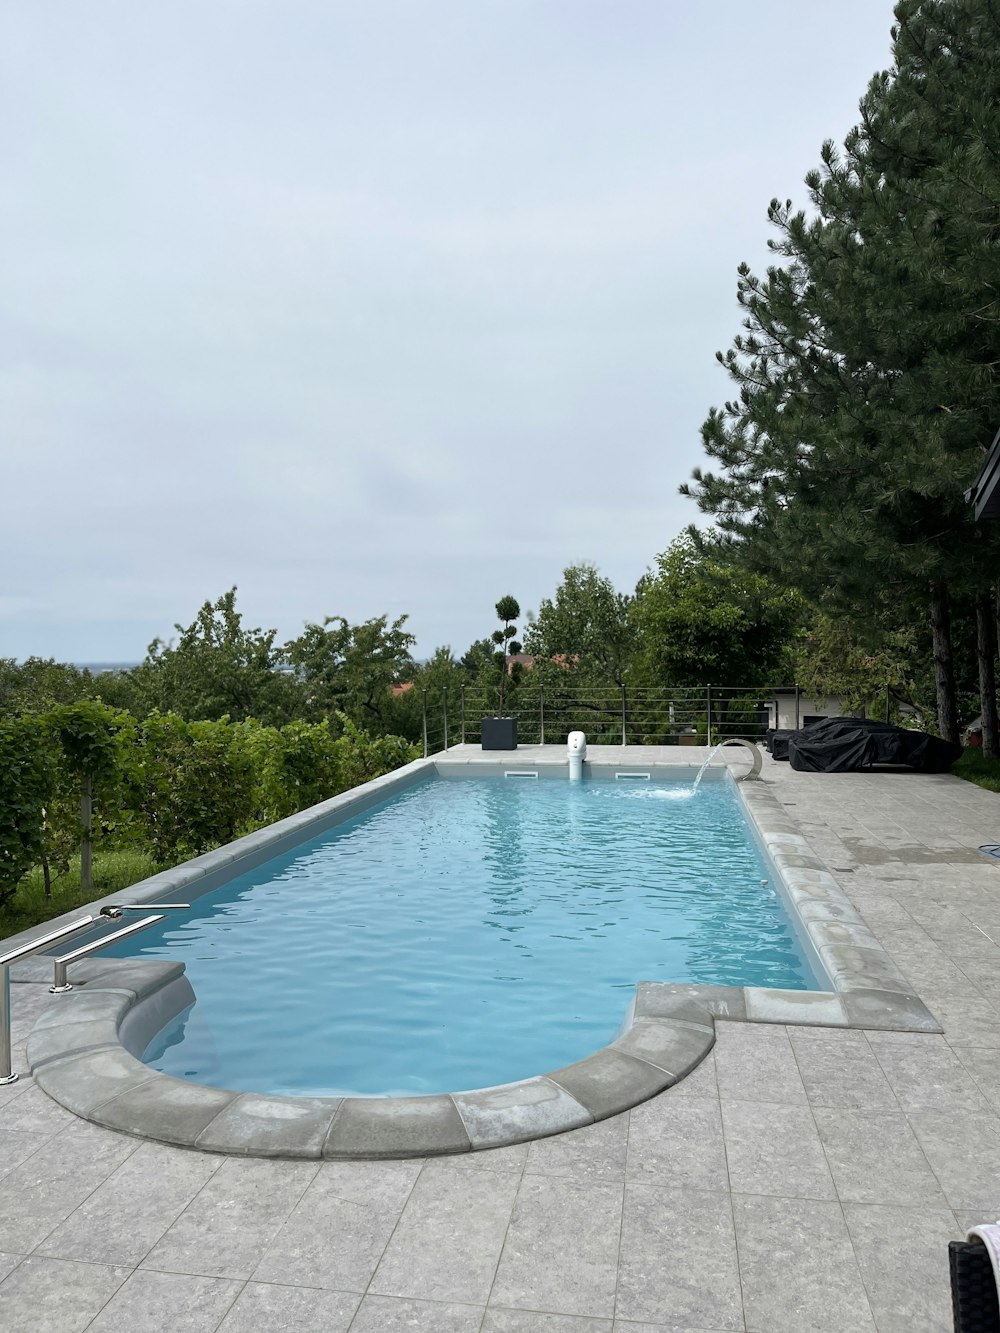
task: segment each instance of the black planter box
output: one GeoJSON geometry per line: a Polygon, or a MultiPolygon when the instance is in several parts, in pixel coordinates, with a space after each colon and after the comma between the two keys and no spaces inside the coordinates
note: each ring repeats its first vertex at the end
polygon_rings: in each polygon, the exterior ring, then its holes
{"type": "Polygon", "coordinates": [[[483,750],[515,750],[517,746],[517,717],[487,717],[482,719],[481,728],[481,744],[483,750]]]}

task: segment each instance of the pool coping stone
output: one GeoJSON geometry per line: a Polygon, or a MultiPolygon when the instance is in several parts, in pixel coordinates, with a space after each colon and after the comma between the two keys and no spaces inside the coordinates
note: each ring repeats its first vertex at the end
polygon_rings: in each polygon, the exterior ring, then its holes
{"type": "MultiPolygon", "coordinates": [[[[792,918],[834,985],[831,991],[796,991],[640,981],[619,1037],[591,1056],[547,1074],[506,1085],[435,1096],[388,1098],[278,1096],[207,1087],[152,1070],[131,1049],[145,1032],[190,991],[182,963],[108,958],[85,959],[73,967],[73,988],[40,1017],[28,1039],[28,1068],[44,1092],[76,1115],[134,1136],[214,1153],[279,1158],[399,1158],[462,1153],[517,1143],[582,1127],[629,1109],[677,1082],[701,1062],[714,1044],[718,1020],[940,1034],[941,1029],[764,781],[738,783],[739,797],[796,914],[792,918]]],[[[194,898],[216,886],[218,874],[244,870],[436,772],[448,777],[504,766],[544,766],[546,778],[565,768],[565,751],[553,745],[558,755],[512,759],[507,754],[464,756],[422,760],[127,890],[129,901],[146,903],[181,889],[194,898]]],[[[693,764],[686,755],[667,763],[635,756],[635,747],[591,747],[618,752],[589,763],[591,773],[614,768],[665,774],[693,764]]],[[[14,966],[12,979],[25,985],[52,981],[52,958],[36,957],[14,966]]]]}

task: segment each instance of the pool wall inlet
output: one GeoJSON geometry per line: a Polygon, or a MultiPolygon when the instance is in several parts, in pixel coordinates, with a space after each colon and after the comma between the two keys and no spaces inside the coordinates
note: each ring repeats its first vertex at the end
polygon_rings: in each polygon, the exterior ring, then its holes
{"type": "MultiPolygon", "coordinates": [[[[393,1097],[285,1097],[208,1087],[159,1073],[137,1059],[152,1036],[196,998],[181,963],[94,957],[74,966],[72,991],[56,999],[37,1022],[28,1042],[28,1064],[38,1085],[58,1102],[84,1118],[130,1134],[213,1152],[284,1157],[391,1157],[466,1152],[562,1132],[621,1112],[672,1085],[699,1063],[713,1044],[716,1019],[938,1033],[941,1029],[867,927],[765,782],[745,782],[736,787],[749,823],[775,871],[776,887],[824,990],[798,991],[638,982],[636,995],[619,1038],[576,1064],[512,1084],[433,1096],[393,1097]]],[[[487,752],[471,744],[419,761],[95,903],[192,900],[403,790],[432,779],[515,773],[568,781],[566,752],[563,746],[522,747],[515,753],[487,752]]],[[[583,779],[649,774],[658,778],[694,777],[699,759],[680,747],[590,746],[583,779]]],[[[706,780],[728,781],[746,765],[740,752],[723,752],[705,774],[706,780]]],[[[40,955],[15,967],[16,980],[50,982],[52,960],[40,955]]],[[[78,916],[72,913],[8,940],[11,948],[78,916]]]]}

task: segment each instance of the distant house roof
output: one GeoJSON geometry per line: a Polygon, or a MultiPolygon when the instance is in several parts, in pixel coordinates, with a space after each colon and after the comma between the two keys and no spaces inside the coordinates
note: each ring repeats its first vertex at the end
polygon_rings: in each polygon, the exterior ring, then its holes
{"type": "Polygon", "coordinates": [[[1000,429],[993,440],[978,476],[970,489],[964,493],[966,501],[974,505],[974,516],[977,521],[981,519],[989,521],[1000,519],[1000,429]]]}
{"type": "Polygon", "coordinates": [[[413,689],[415,682],[409,681],[391,685],[391,693],[395,698],[413,689]]]}

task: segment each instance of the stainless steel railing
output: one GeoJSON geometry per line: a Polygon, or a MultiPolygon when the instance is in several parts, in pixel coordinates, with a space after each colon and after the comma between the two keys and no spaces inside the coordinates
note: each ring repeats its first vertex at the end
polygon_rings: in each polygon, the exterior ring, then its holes
{"type": "MultiPolygon", "coordinates": [[[[12,964],[37,954],[83,930],[108,921],[120,919],[125,911],[145,911],[150,908],[179,910],[188,908],[189,904],[110,904],[97,913],[84,916],[21,946],[0,955],[0,1087],[16,1082],[19,1075],[12,1070],[10,968],[12,964]]],[[[53,958],[53,984],[49,991],[54,994],[65,993],[73,988],[67,979],[67,966],[117,941],[132,935],[164,919],[162,911],[89,942],[67,953],[53,958]]]]}

